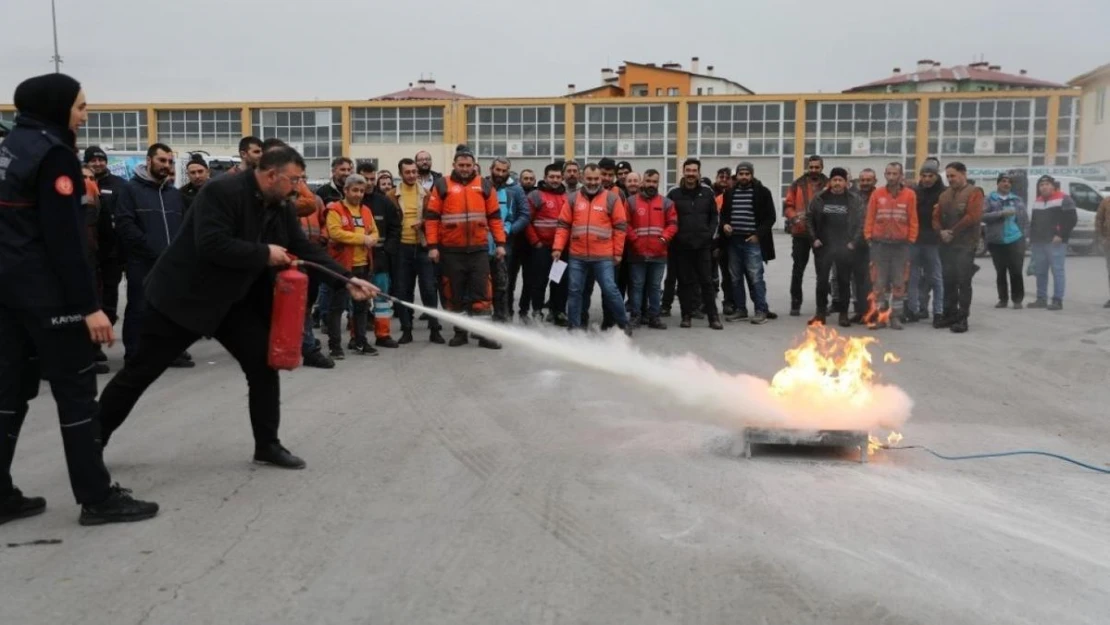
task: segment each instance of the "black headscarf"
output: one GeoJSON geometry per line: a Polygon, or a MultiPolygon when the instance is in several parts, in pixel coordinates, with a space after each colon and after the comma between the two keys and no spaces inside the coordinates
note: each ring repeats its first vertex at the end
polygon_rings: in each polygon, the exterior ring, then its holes
{"type": "Polygon", "coordinates": [[[50,126],[60,133],[71,145],[75,145],[75,135],[69,128],[70,111],[81,89],[80,82],[67,75],[56,73],[42,75],[28,79],[19,84],[14,92],[13,101],[20,115],[30,117],[50,126]]]}

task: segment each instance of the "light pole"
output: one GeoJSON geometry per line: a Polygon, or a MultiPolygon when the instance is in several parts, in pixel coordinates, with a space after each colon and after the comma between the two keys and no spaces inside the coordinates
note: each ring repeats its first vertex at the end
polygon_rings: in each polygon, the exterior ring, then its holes
{"type": "Polygon", "coordinates": [[[62,60],[59,54],[56,15],[55,0],[51,0],[52,18],[53,35],[54,51],[53,60],[55,68],[55,73],[60,73],[60,65],[62,60]]]}

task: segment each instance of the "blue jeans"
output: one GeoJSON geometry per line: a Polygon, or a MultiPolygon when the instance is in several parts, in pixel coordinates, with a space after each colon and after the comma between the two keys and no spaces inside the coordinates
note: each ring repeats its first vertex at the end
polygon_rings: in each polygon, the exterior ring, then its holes
{"type": "Polygon", "coordinates": [[[919,304],[921,296],[921,282],[927,278],[932,288],[933,294],[933,315],[941,315],[944,311],[944,287],[943,270],[938,245],[912,245],[910,251],[910,275],[906,303],[906,309],[916,313],[921,311],[919,304]],[[924,271],[925,278],[921,277],[924,271]]]}
{"type": "Polygon", "coordinates": [[[666,267],[666,259],[654,259],[632,262],[629,267],[630,288],[629,301],[633,316],[639,316],[643,308],[643,296],[646,284],[648,305],[648,319],[658,318],[661,311],[661,303],[662,283],[666,267]]]}
{"type": "Polygon", "coordinates": [[[1065,293],[1066,281],[1065,268],[1067,245],[1063,243],[1049,243],[1032,243],[1032,260],[1033,270],[1036,277],[1037,300],[1046,300],[1049,275],[1051,269],[1053,284],[1053,299],[1062,301],[1065,293]]]}
{"type": "Polygon", "coordinates": [[[745,290],[745,279],[750,286],[751,296],[755,312],[768,312],[768,305],[766,299],[766,286],[764,278],[764,269],[761,245],[757,242],[749,242],[737,237],[729,241],[729,272],[731,276],[733,293],[733,301],[737,311],[744,311],[748,308],[745,290]]]}
{"type": "Polygon", "coordinates": [[[599,260],[589,261],[571,257],[567,271],[569,275],[568,312],[570,328],[580,328],[583,309],[583,295],[589,272],[596,279],[602,292],[603,304],[619,327],[623,328],[628,324],[627,314],[615,280],[615,268],[612,260],[599,260]]]}
{"type": "MultiPolygon", "coordinates": [[[[402,244],[397,258],[395,296],[404,301],[415,302],[415,293],[418,283],[421,302],[426,308],[438,308],[439,287],[437,280],[437,267],[428,257],[428,250],[417,245],[402,244]]],[[[402,305],[397,312],[402,331],[411,331],[413,327],[413,310],[402,305]]],[[[429,323],[429,329],[439,329],[439,322],[433,317],[429,323]]]]}

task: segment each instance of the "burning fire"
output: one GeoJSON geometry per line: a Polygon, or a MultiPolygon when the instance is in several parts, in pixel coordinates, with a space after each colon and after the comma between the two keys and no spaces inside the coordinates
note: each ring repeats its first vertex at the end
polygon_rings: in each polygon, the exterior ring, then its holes
{"type": "Polygon", "coordinates": [[[903,436],[897,432],[890,432],[884,445],[879,438],[872,435],[868,435],[868,453],[872,454],[879,449],[886,447],[892,447],[903,441],[903,436]]]}
{"type": "Polygon", "coordinates": [[[880,311],[874,292],[868,295],[868,309],[863,318],[864,323],[871,329],[888,326],[893,309],[889,307],[880,311]]]}
{"type": "MultiPolygon", "coordinates": [[[[886,396],[880,394],[869,346],[877,342],[875,338],[843,336],[834,329],[819,324],[808,327],[804,341],[798,346],[785,352],[786,366],[771,379],[770,392],[801,410],[811,411],[813,424],[822,429],[854,429],[850,424],[837,422],[843,419],[847,420],[853,412],[870,408],[876,403],[884,404],[886,396]]],[[[882,361],[895,364],[901,360],[894,353],[886,352],[882,361]]],[[[887,441],[901,440],[901,434],[892,433],[887,441]]]]}

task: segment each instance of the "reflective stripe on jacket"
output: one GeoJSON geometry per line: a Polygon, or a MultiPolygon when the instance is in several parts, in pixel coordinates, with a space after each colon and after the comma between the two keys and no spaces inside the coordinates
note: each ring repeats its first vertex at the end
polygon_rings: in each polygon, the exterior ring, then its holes
{"type": "Polygon", "coordinates": [[[554,245],[555,250],[568,251],[570,257],[587,261],[604,260],[613,260],[621,257],[623,253],[627,224],[626,209],[618,194],[613,191],[602,190],[592,198],[587,197],[584,189],[570,193],[559,219],[554,245]]]}

